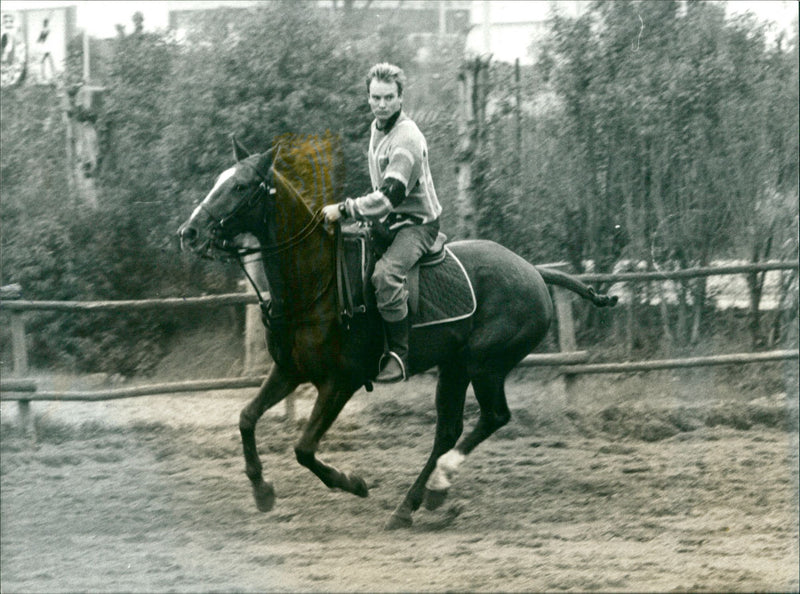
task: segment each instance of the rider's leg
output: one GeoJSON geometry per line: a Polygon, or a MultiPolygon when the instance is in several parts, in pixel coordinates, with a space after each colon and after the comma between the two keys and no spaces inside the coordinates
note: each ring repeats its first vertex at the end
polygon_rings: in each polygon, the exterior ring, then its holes
{"type": "Polygon", "coordinates": [[[384,319],[384,326],[387,338],[387,350],[382,359],[382,368],[374,380],[379,383],[392,383],[408,379],[408,350],[410,324],[407,316],[396,322],[389,322],[384,319]]]}
{"type": "Polygon", "coordinates": [[[432,246],[438,234],[438,222],[422,225],[410,225],[400,229],[388,249],[376,264],[372,279],[376,292],[377,305],[383,319],[387,334],[388,350],[382,361],[385,365],[376,379],[377,382],[392,382],[408,379],[408,348],[409,332],[408,309],[408,292],[406,286],[406,278],[410,270],[417,262],[432,246]]]}

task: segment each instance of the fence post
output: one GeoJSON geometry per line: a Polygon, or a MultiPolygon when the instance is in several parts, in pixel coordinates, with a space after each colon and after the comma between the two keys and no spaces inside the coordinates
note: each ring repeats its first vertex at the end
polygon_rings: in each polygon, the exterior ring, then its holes
{"type": "MultiPolygon", "coordinates": [[[[577,342],[575,336],[574,321],[572,311],[572,293],[565,289],[558,287],[553,287],[553,291],[556,311],[556,316],[558,327],[558,332],[559,350],[562,352],[574,352],[577,348],[577,342]]],[[[561,382],[563,387],[565,402],[567,406],[571,401],[571,393],[575,380],[575,375],[568,372],[568,367],[562,367],[561,382]]]]}
{"type": "MultiPolygon", "coordinates": [[[[269,357],[266,349],[265,338],[265,330],[261,318],[260,306],[256,304],[245,304],[245,325],[243,375],[263,374],[269,362],[269,357]]],[[[246,287],[247,293],[255,295],[255,291],[247,281],[242,281],[246,287]]]]}
{"type": "MultiPolygon", "coordinates": [[[[13,353],[13,371],[15,376],[21,378],[26,377],[28,370],[28,362],[25,327],[24,313],[13,311],[11,315],[12,347],[13,353]]],[[[18,411],[20,423],[23,428],[28,434],[32,434],[32,426],[29,400],[18,400],[18,411]]]]}
{"type": "Polygon", "coordinates": [[[20,312],[11,312],[12,345],[14,362],[13,367],[15,376],[20,377],[24,377],[27,373],[28,367],[28,363],[26,343],[24,314],[20,312]]]}

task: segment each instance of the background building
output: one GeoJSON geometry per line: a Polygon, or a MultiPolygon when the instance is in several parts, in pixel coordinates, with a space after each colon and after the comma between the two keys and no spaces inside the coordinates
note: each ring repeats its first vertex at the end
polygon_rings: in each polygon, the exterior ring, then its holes
{"type": "MultiPolygon", "coordinates": [[[[171,29],[178,39],[192,29],[198,15],[219,9],[252,8],[260,0],[164,0],[145,2],[122,0],[111,2],[97,2],[82,0],[5,0],[2,5],[2,58],[3,86],[19,83],[24,78],[33,82],[49,82],[63,67],[67,42],[80,31],[93,38],[108,38],[116,36],[118,25],[131,30],[132,14],[139,12],[144,16],[144,31],[171,29]]],[[[322,10],[346,13],[360,27],[398,26],[420,39],[445,36],[465,36],[467,54],[473,56],[492,56],[492,60],[512,63],[518,58],[521,64],[531,64],[535,59],[536,40],[544,34],[547,19],[553,10],[575,17],[586,8],[586,0],[308,0],[307,4],[322,10]]],[[[773,22],[775,31],[789,31],[797,14],[797,3],[786,0],[755,2],[731,0],[726,5],[730,13],[753,12],[757,17],[773,22]]]]}

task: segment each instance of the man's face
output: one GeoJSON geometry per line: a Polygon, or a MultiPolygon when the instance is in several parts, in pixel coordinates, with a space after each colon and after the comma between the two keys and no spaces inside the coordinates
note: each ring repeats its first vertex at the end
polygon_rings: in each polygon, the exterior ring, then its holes
{"type": "Polygon", "coordinates": [[[399,94],[396,82],[386,82],[374,79],[370,82],[369,89],[369,104],[373,114],[381,126],[393,115],[402,108],[402,98],[399,94]]]}

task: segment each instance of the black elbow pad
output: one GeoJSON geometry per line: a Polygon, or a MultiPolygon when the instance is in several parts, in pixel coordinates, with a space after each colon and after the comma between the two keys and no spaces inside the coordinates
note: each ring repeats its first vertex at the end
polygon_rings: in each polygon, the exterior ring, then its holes
{"type": "Polygon", "coordinates": [[[390,201],[393,207],[397,207],[406,198],[406,188],[405,184],[396,178],[387,177],[380,189],[380,190],[390,201]]]}

